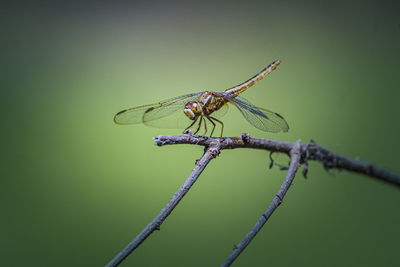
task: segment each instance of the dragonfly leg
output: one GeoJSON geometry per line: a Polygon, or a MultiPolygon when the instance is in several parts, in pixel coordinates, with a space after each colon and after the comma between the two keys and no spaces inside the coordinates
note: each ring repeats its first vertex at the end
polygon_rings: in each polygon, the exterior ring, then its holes
{"type": "Polygon", "coordinates": [[[204,121],[205,132],[203,133],[202,137],[204,137],[206,135],[207,131],[207,126],[205,118],[206,117],[202,115],[201,117],[204,121]]]}
{"type": "Polygon", "coordinates": [[[198,119],[198,118],[197,116],[195,120],[193,120],[193,122],[182,132],[184,133],[191,127],[195,124],[198,119]]]}
{"type": "Polygon", "coordinates": [[[195,134],[197,134],[200,129],[202,122],[202,116],[199,117],[201,117],[200,120],[200,121],[196,130],[194,133],[195,134]]]}
{"type": "Polygon", "coordinates": [[[211,119],[212,119],[220,123],[221,125],[221,136],[220,137],[222,138],[224,127],[224,123],[221,121],[213,117],[208,118],[211,119]]]}
{"type": "Polygon", "coordinates": [[[215,129],[216,125],[213,121],[209,116],[206,116],[206,117],[213,125],[212,131],[211,132],[210,137],[212,137],[212,135],[215,129]]]}

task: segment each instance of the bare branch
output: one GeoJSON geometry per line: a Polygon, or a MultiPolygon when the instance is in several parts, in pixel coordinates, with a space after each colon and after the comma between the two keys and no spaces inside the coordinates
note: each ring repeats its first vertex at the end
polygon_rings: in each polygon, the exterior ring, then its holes
{"type": "Polygon", "coordinates": [[[207,147],[202,157],[197,161],[195,166],[190,175],[179,189],[173,196],[167,204],[159,213],[134,239],[117,255],[106,265],[107,267],[116,266],[118,265],[134,250],[153,232],[160,229],[160,226],[188,191],[195,182],[204,169],[210,161],[218,155],[220,151],[219,143],[218,139],[213,141],[207,147]]]}
{"type": "Polygon", "coordinates": [[[312,141],[308,144],[302,144],[302,154],[306,159],[319,161],[323,164],[326,169],[330,169],[335,168],[341,170],[345,170],[362,174],[387,182],[400,187],[400,175],[391,171],[384,169],[373,164],[368,162],[364,162],[356,159],[352,159],[336,153],[330,151],[322,147],[318,144],[312,141]]]}
{"type": "Polygon", "coordinates": [[[161,135],[154,138],[155,142],[158,146],[178,144],[189,144],[205,146],[205,152],[200,160],[197,161],[195,166],[191,173],[184,183],[167,204],[153,220],[136,236],[134,240],[127,245],[118,255],[107,264],[107,266],[116,266],[120,263],[148,237],[152,233],[156,230],[159,230],[160,226],[188,191],[197,179],[209,162],[219,154],[222,149],[248,148],[269,150],[267,151],[285,153],[291,157],[291,163],[286,178],[279,191],[268,208],[263,214],[257,223],[241,242],[237,245],[232,253],[222,265],[227,266],[231,264],[245,248],[265,223],[274,211],[280,204],[294,178],[296,172],[300,165],[308,160],[313,160],[321,162],[326,169],[334,168],[341,169],[363,174],[395,185],[400,187],[400,175],[376,166],[370,163],[348,158],[339,154],[331,152],[312,141],[306,144],[295,143],[251,137],[245,133],[238,137],[225,137],[221,138],[203,137],[189,134],[165,136],[161,135]]]}
{"type": "MultiPolygon", "coordinates": [[[[330,151],[322,147],[312,140],[311,143],[301,144],[301,163],[307,160],[313,160],[321,162],[326,169],[330,169],[334,168],[363,174],[392,184],[400,187],[400,175],[377,166],[371,163],[349,158],[330,151]]],[[[289,154],[295,144],[295,143],[252,137],[245,133],[238,137],[224,137],[220,139],[220,143],[221,149],[250,148],[267,150],[273,152],[280,152],[289,154]]],[[[155,137],[155,142],[158,146],[177,144],[193,144],[205,146],[208,146],[220,138],[200,137],[200,136],[184,134],[184,135],[159,136],[155,137]]]]}
{"type": "Polygon", "coordinates": [[[278,206],[282,203],[283,199],[291,184],[293,180],[300,165],[301,154],[300,153],[300,140],[295,143],[293,148],[290,152],[291,162],[285,179],[278,192],[273,199],[269,206],[251,230],[243,239],[239,244],[234,246],[234,250],[232,252],[220,267],[230,266],[234,261],[242,252],[254,238],[264,225],[278,206]]]}

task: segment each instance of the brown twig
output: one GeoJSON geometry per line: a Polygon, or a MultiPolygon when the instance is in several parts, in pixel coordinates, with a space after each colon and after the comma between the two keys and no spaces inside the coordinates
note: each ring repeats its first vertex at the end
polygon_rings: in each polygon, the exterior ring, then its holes
{"type": "Polygon", "coordinates": [[[278,206],[282,203],[283,199],[291,184],[293,180],[300,165],[301,154],[300,153],[300,140],[295,143],[295,144],[289,153],[290,154],[291,162],[285,179],[279,190],[266,210],[251,230],[243,239],[240,243],[234,246],[234,250],[232,252],[223,263],[220,267],[230,266],[234,261],[242,252],[253,239],[261,229],[278,206]]]}
{"type": "Polygon", "coordinates": [[[165,136],[161,135],[154,138],[155,142],[158,146],[178,144],[189,144],[205,146],[205,152],[201,159],[197,161],[195,166],[191,173],[184,183],[167,204],[160,212],[133,241],[128,244],[118,255],[107,264],[107,266],[117,266],[153,232],[158,229],[162,223],[192,186],[209,162],[219,154],[220,150],[227,149],[244,148],[263,149],[268,151],[285,153],[291,157],[291,163],[285,180],[279,191],[268,208],[257,223],[241,242],[237,245],[232,253],[223,264],[223,266],[229,266],[245,248],[258,232],[281,202],[289,187],[300,164],[307,163],[307,160],[313,160],[321,162],[326,169],[336,168],[363,174],[400,187],[400,175],[374,165],[370,163],[348,158],[323,148],[313,141],[306,144],[295,143],[250,137],[248,134],[243,134],[239,137],[229,137],[219,138],[203,137],[187,134],[177,135],[165,136]]]}

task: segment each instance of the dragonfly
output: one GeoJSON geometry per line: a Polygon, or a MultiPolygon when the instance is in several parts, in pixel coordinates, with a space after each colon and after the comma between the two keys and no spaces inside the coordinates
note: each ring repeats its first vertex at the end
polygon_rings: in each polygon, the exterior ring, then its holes
{"type": "Polygon", "coordinates": [[[221,130],[220,137],[222,137],[224,128],[224,123],[220,118],[227,113],[228,108],[230,104],[236,107],[247,121],[256,128],[266,132],[287,132],[289,128],[288,124],[284,118],[279,114],[264,108],[258,107],[252,104],[247,100],[239,95],[272,72],[280,64],[280,60],[275,60],[261,71],[246,81],[238,85],[225,90],[223,92],[205,91],[187,94],[147,105],[139,106],[123,110],[117,113],[114,117],[114,122],[121,125],[142,123],[146,125],[161,128],[181,128],[185,127],[183,133],[188,133],[189,129],[193,128],[194,134],[198,134],[203,124],[204,128],[203,138],[207,132],[207,121],[212,124],[211,137],[216,127],[216,123],[221,124],[221,130]]]}

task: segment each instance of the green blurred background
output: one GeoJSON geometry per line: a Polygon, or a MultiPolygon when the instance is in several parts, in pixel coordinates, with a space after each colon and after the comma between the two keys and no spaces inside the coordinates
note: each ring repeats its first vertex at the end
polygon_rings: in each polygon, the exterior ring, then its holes
{"type": "MultiPolygon", "coordinates": [[[[272,134],[259,131],[253,127],[232,107],[225,119],[225,136],[236,136],[247,131],[253,136],[292,141],[313,139],[331,150],[400,172],[398,151],[400,147],[398,109],[400,81],[400,8],[394,1],[331,1],[187,2],[176,3],[151,1],[126,5],[97,3],[69,4],[40,2],[3,4],[0,17],[1,37],[1,180],[0,266],[102,266],[118,253],[160,210],[184,181],[203,151],[202,147],[185,145],[155,147],[152,137],[162,134],[179,134],[181,130],[149,128],[143,125],[119,126],[112,122],[113,115],[124,108],[146,104],[183,94],[209,89],[222,90],[246,80],[275,59],[283,61],[278,69],[242,95],[255,104],[278,112],[285,116],[291,128],[289,133],[272,134]]],[[[235,266],[395,266],[398,261],[400,231],[399,190],[395,187],[364,176],[338,171],[326,172],[319,163],[311,163],[308,180],[298,175],[283,204],[247,249],[237,260],[235,266]]],[[[285,174],[276,168],[269,170],[268,152],[238,148],[223,152],[207,168],[188,194],[161,227],[161,231],[154,234],[124,262],[121,266],[218,266],[258,219],[277,191],[285,174]]],[[[279,163],[287,164],[287,157],[274,155],[279,163]]]]}

